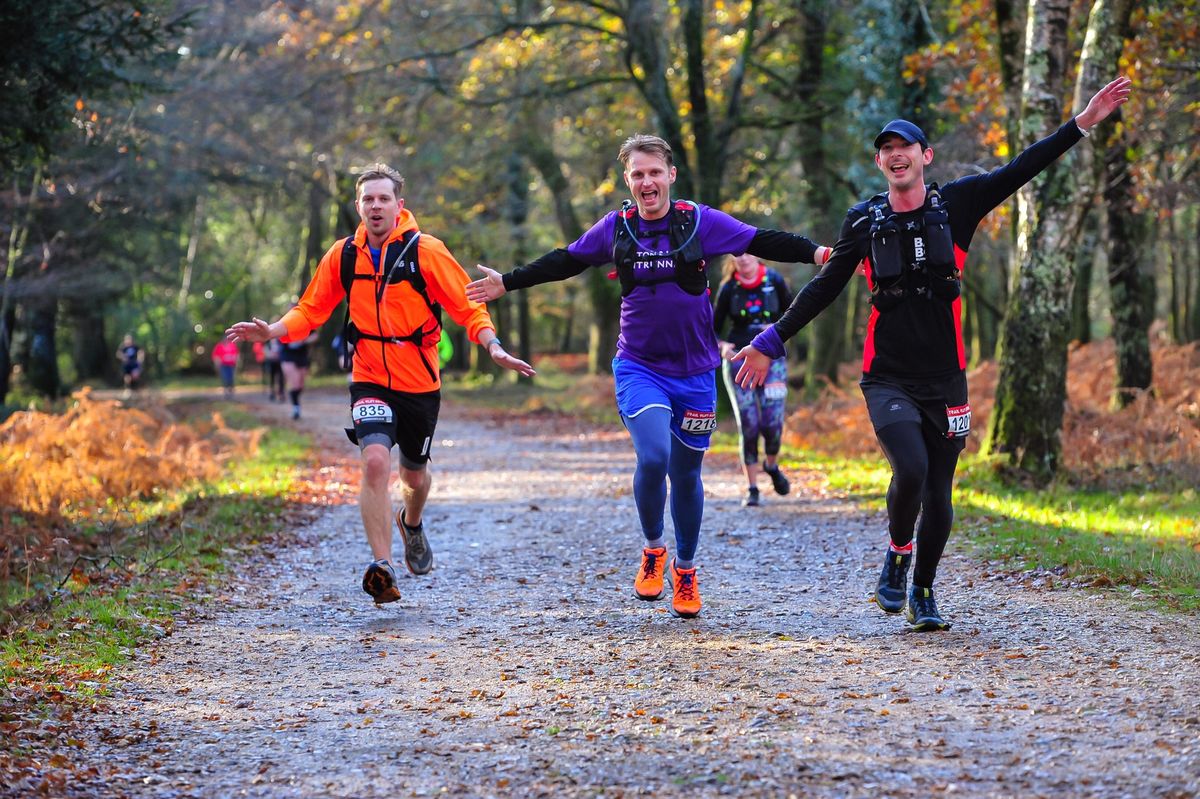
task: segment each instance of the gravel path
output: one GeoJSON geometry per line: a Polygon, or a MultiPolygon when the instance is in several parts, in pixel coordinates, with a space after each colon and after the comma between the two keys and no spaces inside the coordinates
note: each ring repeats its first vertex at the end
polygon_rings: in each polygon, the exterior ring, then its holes
{"type": "MultiPolygon", "coordinates": [[[[1200,794],[1200,618],[1139,609],[1115,592],[1050,591],[958,555],[954,538],[939,581],[942,610],[955,624],[949,633],[916,635],[866,601],[879,567],[883,519],[820,492],[816,479],[797,480],[792,495],[744,510],[733,460],[711,457],[706,465],[707,504],[699,563],[704,613],[690,622],[670,617],[665,604],[635,601],[630,586],[641,547],[630,489],[633,453],[624,433],[546,415],[498,427],[484,417],[447,405],[435,449],[434,488],[426,518],[437,561],[431,576],[401,579],[402,601],[376,608],[358,586],[369,555],[354,504],[334,505],[292,543],[253,562],[169,636],[142,652],[121,679],[86,751],[105,778],[101,794],[155,797],[654,796],[871,797],[1194,797],[1200,794]]],[[[305,427],[336,430],[346,412],[339,394],[309,400],[305,427]]],[[[351,465],[355,450],[327,435],[331,462],[351,465]]]]}

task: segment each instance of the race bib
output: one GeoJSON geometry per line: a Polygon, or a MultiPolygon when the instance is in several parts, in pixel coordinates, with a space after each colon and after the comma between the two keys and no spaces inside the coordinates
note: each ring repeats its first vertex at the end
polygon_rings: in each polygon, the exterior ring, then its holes
{"type": "Polygon", "coordinates": [[[697,434],[710,433],[716,429],[716,413],[691,410],[686,410],[681,424],[681,430],[686,433],[697,434]]]}
{"type": "Polygon", "coordinates": [[[764,389],[764,397],[769,400],[781,400],[786,398],[787,390],[787,383],[779,382],[765,384],[764,389]]]}
{"type": "Polygon", "coordinates": [[[971,417],[971,412],[969,404],[964,404],[959,406],[947,406],[947,415],[948,423],[947,438],[962,438],[967,436],[970,431],[971,417]]]}
{"type": "Polygon", "coordinates": [[[365,398],[359,400],[352,405],[351,412],[351,418],[355,425],[362,423],[381,423],[390,424],[393,420],[392,408],[385,402],[372,398],[365,398]]]}

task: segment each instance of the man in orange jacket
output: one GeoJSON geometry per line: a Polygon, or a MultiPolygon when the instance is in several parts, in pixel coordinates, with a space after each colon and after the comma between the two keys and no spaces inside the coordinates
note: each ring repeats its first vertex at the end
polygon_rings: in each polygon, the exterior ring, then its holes
{"type": "Polygon", "coordinates": [[[440,240],[419,231],[413,214],[402,206],[403,178],[386,164],[375,164],[357,178],[357,206],[362,221],[353,237],[337,241],[324,256],[299,303],[273,324],[257,318],[232,325],[226,332],[233,341],[300,340],[326,320],[349,292],[349,340],[354,348],[350,391],[353,434],[361,450],[363,470],[359,508],[373,559],[363,578],[363,589],[379,604],[400,599],[392,559],[392,509],[389,493],[391,447],[398,445],[403,503],[395,517],[401,532],[406,567],[417,576],[432,569],[433,556],[423,529],[422,515],[431,484],[427,461],[440,407],[439,341],[441,334],[439,305],[465,329],[470,340],[483,346],[496,364],[530,377],[535,373],[531,366],[504,351],[485,305],[466,299],[467,275],[440,240]]]}

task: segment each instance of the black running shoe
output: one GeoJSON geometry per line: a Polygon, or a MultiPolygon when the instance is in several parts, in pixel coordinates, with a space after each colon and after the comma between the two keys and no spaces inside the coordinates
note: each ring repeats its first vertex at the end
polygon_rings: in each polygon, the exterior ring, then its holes
{"type": "Polygon", "coordinates": [[[431,572],[433,565],[433,554],[423,529],[423,523],[415,527],[408,526],[404,521],[404,511],[402,507],[396,517],[401,532],[401,536],[404,546],[404,557],[407,568],[413,575],[423,575],[431,572]]]}
{"type": "Polygon", "coordinates": [[[768,467],[764,464],[762,468],[764,472],[771,480],[775,492],[779,495],[787,495],[790,491],[790,482],[782,472],[778,465],[772,467],[768,467]]]}
{"type": "Polygon", "coordinates": [[[396,576],[393,568],[387,560],[381,559],[373,562],[367,567],[362,583],[362,589],[373,598],[376,604],[382,604],[397,601],[400,597],[400,593],[396,585],[396,576]]]}
{"type": "Polygon", "coordinates": [[[759,506],[761,503],[760,498],[760,494],[757,488],[750,488],[746,497],[742,500],[742,505],[748,507],[759,506]]]}
{"type": "Polygon", "coordinates": [[[905,605],[908,572],[913,557],[911,552],[904,554],[895,552],[890,547],[886,550],[884,564],[878,582],[874,598],[879,607],[886,613],[897,614],[903,610],[905,605]]]}
{"type": "Polygon", "coordinates": [[[907,618],[913,630],[918,632],[950,629],[951,624],[943,619],[939,613],[932,589],[913,585],[910,591],[907,608],[907,618]]]}

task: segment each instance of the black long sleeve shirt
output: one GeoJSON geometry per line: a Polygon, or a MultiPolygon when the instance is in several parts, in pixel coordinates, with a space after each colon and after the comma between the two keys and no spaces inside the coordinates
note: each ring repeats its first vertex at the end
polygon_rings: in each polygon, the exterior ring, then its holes
{"type": "MultiPolygon", "coordinates": [[[[937,380],[965,370],[959,299],[952,303],[912,296],[884,314],[871,307],[863,358],[863,374],[905,381],[937,380]]],[[[1010,162],[986,174],[961,177],[939,189],[948,214],[957,264],[962,270],[972,238],[982,218],[1046,168],[1083,137],[1073,118],[1052,134],[1031,145],[1010,162]]],[[[849,208],[830,260],[797,294],[775,328],[782,340],[787,341],[836,299],[864,259],[870,276],[870,221],[867,210],[887,195],[879,195],[849,208]]],[[[914,258],[916,236],[920,235],[923,207],[913,211],[895,214],[902,234],[902,251],[910,267],[914,258]],[[905,230],[908,222],[915,222],[914,230],[905,230]]]]}

